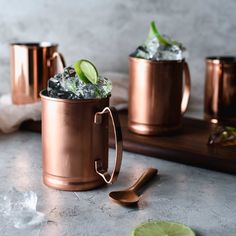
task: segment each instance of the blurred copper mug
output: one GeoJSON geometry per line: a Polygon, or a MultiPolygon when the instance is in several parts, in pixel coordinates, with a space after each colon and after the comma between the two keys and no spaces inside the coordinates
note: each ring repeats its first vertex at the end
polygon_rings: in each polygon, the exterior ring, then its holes
{"type": "Polygon", "coordinates": [[[206,72],[205,85],[204,108],[204,115],[205,119],[210,121],[214,123],[220,122],[229,123],[236,123],[236,57],[207,57],[206,60],[206,72]]]}
{"type": "Polygon", "coordinates": [[[128,126],[129,130],[135,133],[145,135],[156,135],[170,133],[176,130],[180,127],[182,114],[186,111],[190,94],[190,75],[187,63],[183,60],[164,61],[155,61],[137,58],[130,56],[129,59],[129,97],[128,120],[128,126]],[[182,91],[183,77],[185,78],[184,93],[182,91]]]}
{"type": "Polygon", "coordinates": [[[38,43],[12,43],[10,46],[10,64],[11,86],[12,102],[15,104],[22,104],[33,103],[39,101],[39,93],[43,88],[47,87],[47,82],[50,77],[55,75],[58,71],[57,60],[58,58],[61,65],[61,67],[65,67],[65,62],[63,57],[61,53],[57,52],[58,45],[45,42],[38,43]]]}
{"type": "Polygon", "coordinates": [[[74,100],[54,98],[48,97],[46,90],[41,92],[42,108],[42,137],[43,159],[43,180],[46,185],[53,188],[63,190],[86,190],[95,188],[106,183],[113,183],[117,178],[120,170],[122,158],[122,135],[118,115],[114,107],[109,107],[109,98],[97,99],[86,99],[74,100]],[[111,118],[115,134],[116,152],[115,165],[111,177],[108,173],[108,113],[111,118]]]}

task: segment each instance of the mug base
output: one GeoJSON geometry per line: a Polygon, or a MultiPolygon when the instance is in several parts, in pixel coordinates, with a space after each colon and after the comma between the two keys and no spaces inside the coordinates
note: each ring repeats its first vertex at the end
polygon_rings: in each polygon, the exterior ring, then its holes
{"type": "Polygon", "coordinates": [[[151,125],[139,123],[131,121],[128,121],[128,128],[131,132],[142,135],[156,135],[160,136],[165,135],[171,135],[175,134],[173,132],[177,131],[181,128],[181,124],[173,125],[151,125]]]}
{"type": "Polygon", "coordinates": [[[106,184],[103,180],[102,178],[88,181],[81,181],[81,179],[72,178],[60,177],[48,174],[44,174],[43,177],[43,183],[47,186],[54,189],[68,191],[83,191],[87,190],[94,189],[101,186],[106,184]]]}
{"type": "Polygon", "coordinates": [[[236,116],[234,117],[222,117],[206,114],[208,113],[204,113],[204,120],[213,124],[222,124],[227,125],[231,126],[229,125],[235,126],[236,124],[236,116]]]}

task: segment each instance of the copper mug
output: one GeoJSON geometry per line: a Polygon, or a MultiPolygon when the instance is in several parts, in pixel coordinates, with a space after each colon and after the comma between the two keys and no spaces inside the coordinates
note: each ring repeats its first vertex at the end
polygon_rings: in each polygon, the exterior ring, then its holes
{"type": "Polygon", "coordinates": [[[206,60],[206,70],[205,85],[204,108],[204,115],[205,119],[212,122],[212,123],[216,123],[221,122],[231,124],[236,124],[236,57],[207,57],[206,60]]]}
{"type": "Polygon", "coordinates": [[[12,43],[10,46],[10,65],[11,87],[12,102],[15,104],[22,104],[33,103],[39,101],[39,93],[43,88],[47,87],[47,82],[49,78],[55,75],[59,70],[58,65],[60,62],[61,67],[65,67],[65,61],[61,53],[58,52],[58,45],[46,42],[42,42],[38,43],[12,43]]]}
{"type": "Polygon", "coordinates": [[[106,183],[113,183],[117,178],[120,170],[122,158],[122,134],[118,114],[115,108],[109,106],[109,98],[95,99],[83,99],[73,100],[47,97],[47,91],[45,90],[40,93],[42,104],[42,139],[43,161],[43,180],[46,185],[55,189],[75,191],[92,189],[100,186],[106,183]],[[110,115],[114,130],[116,149],[116,157],[113,171],[111,175],[108,172],[108,115],[110,115]]]}
{"type": "Polygon", "coordinates": [[[190,95],[190,75],[187,63],[183,60],[159,61],[155,61],[137,58],[130,56],[129,59],[129,94],[128,117],[128,126],[129,130],[135,133],[145,135],[160,135],[170,133],[180,128],[182,115],[186,111],[190,95]],[[183,88],[183,77],[185,81],[184,92],[182,92],[183,88]]]}

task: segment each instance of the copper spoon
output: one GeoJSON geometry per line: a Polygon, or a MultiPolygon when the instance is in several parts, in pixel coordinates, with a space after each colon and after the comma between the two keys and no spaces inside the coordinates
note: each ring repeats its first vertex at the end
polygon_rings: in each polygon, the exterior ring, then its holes
{"type": "Polygon", "coordinates": [[[109,196],[111,200],[119,204],[126,205],[128,205],[136,203],[139,201],[140,197],[137,193],[137,190],[151,178],[155,176],[158,172],[158,170],[154,168],[149,168],[145,170],[145,171],[141,176],[132,186],[127,189],[122,190],[118,191],[114,191],[109,193],[109,196]]]}

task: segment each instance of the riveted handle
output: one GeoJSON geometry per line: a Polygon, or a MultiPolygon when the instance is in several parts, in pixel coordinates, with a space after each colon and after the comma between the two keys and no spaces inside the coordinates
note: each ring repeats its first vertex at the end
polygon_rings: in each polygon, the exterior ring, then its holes
{"type": "Polygon", "coordinates": [[[191,79],[188,65],[185,61],[183,65],[184,77],[185,84],[184,87],[184,91],[181,104],[181,113],[184,114],[186,112],[189,101],[190,95],[191,79]]]}
{"type": "Polygon", "coordinates": [[[60,52],[54,52],[52,56],[48,59],[47,63],[48,67],[50,67],[53,60],[57,59],[58,60],[60,64],[61,70],[63,70],[63,69],[66,65],[64,57],[60,52]]]}
{"type": "Polygon", "coordinates": [[[103,109],[103,111],[95,113],[94,119],[94,123],[99,124],[102,122],[102,118],[103,114],[108,113],[111,119],[114,132],[116,153],[115,162],[112,174],[110,175],[104,168],[100,159],[95,161],[95,167],[96,173],[100,175],[104,180],[106,183],[111,184],[116,181],[117,178],[120,171],[121,164],[122,160],[123,144],[122,139],[122,135],[120,123],[117,110],[113,107],[107,107],[103,109]]]}

